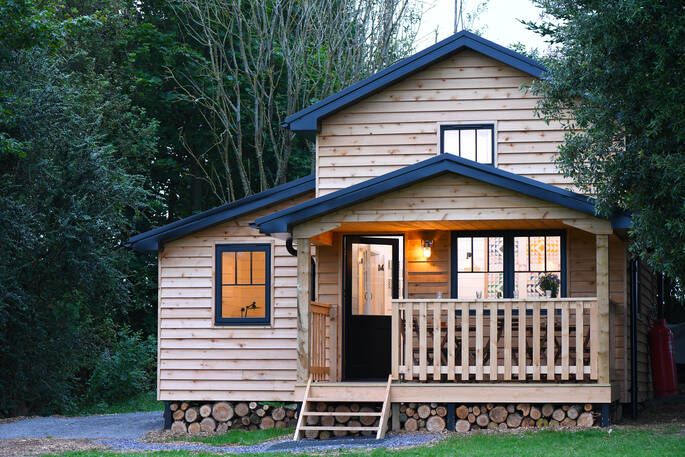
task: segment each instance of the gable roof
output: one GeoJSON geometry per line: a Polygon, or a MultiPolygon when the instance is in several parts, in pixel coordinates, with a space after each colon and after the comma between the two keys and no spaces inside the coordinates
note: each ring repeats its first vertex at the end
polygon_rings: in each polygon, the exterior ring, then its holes
{"type": "Polygon", "coordinates": [[[427,67],[462,49],[470,49],[521,71],[537,78],[541,78],[548,71],[543,64],[514,51],[467,31],[461,31],[411,56],[401,60],[369,77],[354,84],[306,108],[287,117],[281,125],[293,131],[312,133],[318,131],[320,120],[427,67]]]}
{"type": "Polygon", "coordinates": [[[157,251],[164,242],[170,241],[211,226],[231,220],[264,207],[279,203],[313,191],[315,187],[315,179],[313,174],[309,176],[292,181],[253,195],[198,213],[174,222],[145,232],[129,238],[123,245],[138,251],[157,251]]]}
{"type": "MultiPolygon", "coordinates": [[[[595,202],[593,198],[499,169],[490,165],[486,165],[445,153],[395,171],[299,204],[272,214],[258,218],[253,225],[258,227],[262,233],[270,234],[283,233],[291,233],[293,227],[304,222],[375,197],[443,174],[452,173],[473,179],[552,203],[590,215],[595,216],[595,202]]],[[[626,222],[620,218],[621,225],[626,222]]]]}

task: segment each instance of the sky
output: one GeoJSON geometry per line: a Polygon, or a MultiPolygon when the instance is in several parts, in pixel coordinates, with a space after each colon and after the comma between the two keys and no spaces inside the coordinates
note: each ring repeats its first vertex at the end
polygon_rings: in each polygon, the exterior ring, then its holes
{"type": "MultiPolygon", "coordinates": [[[[485,11],[479,16],[474,25],[485,38],[507,47],[516,42],[523,42],[527,48],[536,48],[542,51],[546,49],[547,45],[541,37],[527,29],[516,19],[531,20],[537,20],[542,12],[529,0],[489,0],[485,11]]],[[[438,41],[447,37],[454,32],[454,8],[455,0],[422,0],[424,12],[416,41],[416,51],[421,50],[435,43],[436,29],[438,41]]],[[[478,4],[479,0],[465,0],[466,9],[471,9],[478,4]]]]}

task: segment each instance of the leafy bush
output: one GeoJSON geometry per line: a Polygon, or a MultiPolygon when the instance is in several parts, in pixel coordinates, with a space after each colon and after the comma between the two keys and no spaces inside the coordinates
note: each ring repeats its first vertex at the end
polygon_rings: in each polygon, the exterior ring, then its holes
{"type": "Polygon", "coordinates": [[[149,390],[153,385],[156,363],[156,343],[153,335],[144,339],[140,333],[125,330],[119,332],[116,341],[111,348],[104,349],[95,362],[93,370],[87,384],[86,400],[92,403],[103,403],[112,404],[140,394],[149,390]]]}

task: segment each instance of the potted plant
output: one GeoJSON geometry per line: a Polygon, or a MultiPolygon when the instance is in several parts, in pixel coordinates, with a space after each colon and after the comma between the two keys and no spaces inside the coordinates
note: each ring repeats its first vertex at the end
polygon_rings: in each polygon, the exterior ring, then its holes
{"type": "Polygon", "coordinates": [[[538,279],[537,286],[544,292],[545,296],[554,298],[558,297],[560,282],[559,278],[555,274],[549,273],[540,275],[538,279]]]}

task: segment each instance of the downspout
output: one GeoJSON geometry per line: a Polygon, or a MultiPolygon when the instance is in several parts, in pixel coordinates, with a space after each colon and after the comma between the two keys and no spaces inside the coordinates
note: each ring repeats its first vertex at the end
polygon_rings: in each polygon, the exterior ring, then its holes
{"type": "MultiPolygon", "coordinates": [[[[314,258],[311,258],[310,287],[310,299],[315,302],[316,299],[316,263],[314,258]]],[[[297,257],[297,251],[293,245],[293,237],[288,237],[286,241],[286,248],[288,252],[293,256],[297,257]]]]}
{"type": "Polygon", "coordinates": [[[636,419],[638,415],[638,365],[637,356],[638,334],[637,336],[638,326],[639,294],[639,260],[633,259],[630,263],[630,322],[631,362],[630,366],[631,374],[630,392],[631,396],[631,418],[636,419]]]}

